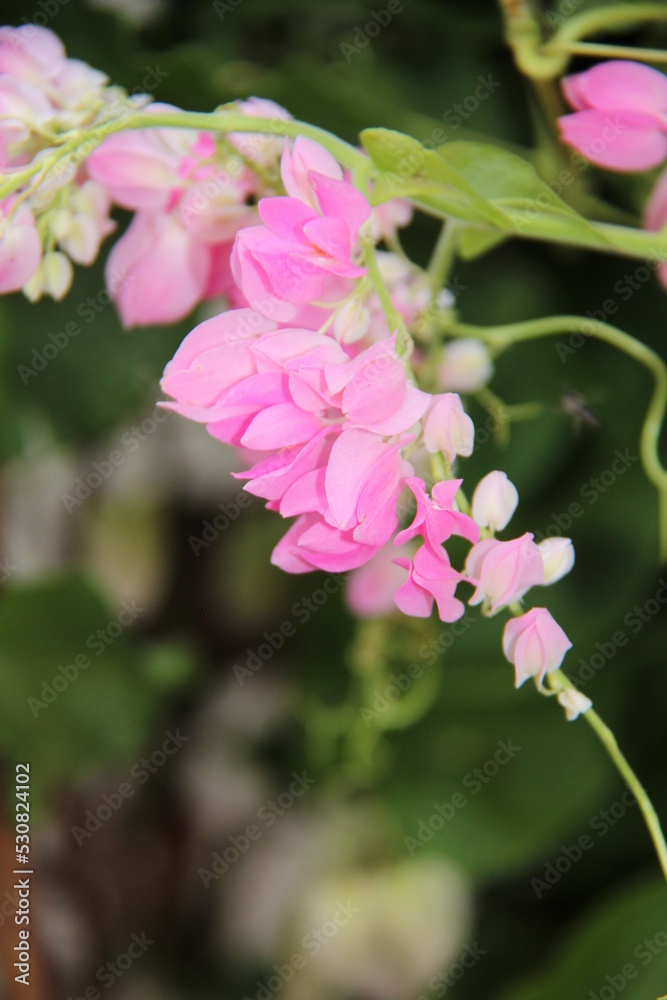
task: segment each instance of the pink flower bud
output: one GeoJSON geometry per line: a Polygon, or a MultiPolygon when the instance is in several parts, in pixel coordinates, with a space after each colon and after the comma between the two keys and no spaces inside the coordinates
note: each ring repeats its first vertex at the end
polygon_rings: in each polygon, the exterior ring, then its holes
{"type": "Polygon", "coordinates": [[[550,585],[558,581],[572,569],[575,559],[574,548],[570,539],[563,537],[551,537],[543,540],[538,545],[544,564],[544,578],[543,585],[550,585]]]}
{"type": "Polygon", "coordinates": [[[474,439],[474,426],[470,417],[465,413],[459,396],[453,392],[435,396],[427,414],[423,421],[424,435],[424,444],[427,451],[433,454],[442,453],[451,464],[458,455],[466,457],[472,454],[474,439]]]}
{"type": "Polygon", "coordinates": [[[485,476],[479,483],[474,491],[472,499],[472,516],[480,527],[489,528],[494,532],[504,529],[509,522],[518,504],[518,494],[516,488],[508,479],[506,473],[499,471],[493,471],[485,476]]]}
{"type": "Polygon", "coordinates": [[[564,632],[546,608],[534,608],[520,617],[512,619],[506,624],[503,635],[503,650],[506,657],[515,667],[516,675],[516,688],[520,687],[529,677],[535,677],[540,688],[546,673],[557,670],[561,665],[564,655],[573,646],[564,632]]]}
{"type": "Polygon", "coordinates": [[[439,371],[439,379],[442,387],[448,391],[463,392],[474,392],[483,387],[491,379],[493,372],[493,366],[489,352],[485,345],[479,340],[466,338],[454,341],[445,346],[442,353],[442,359],[439,371]]]}
{"type": "Polygon", "coordinates": [[[470,550],[466,561],[465,572],[478,585],[469,603],[474,606],[483,602],[493,615],[502,607],[513,602],[520,600],[531,586],[541,584],[544,577],[544,566],[540,552],[530,533],[504,543],[491,538],[481,541],[470,550]]]}
{"type": "Polygon", "coordinates": [[[567,721],[573,721],[581,714],[589,710],[592,706],[592,700],[573,688],[569,688],[560,692],[557,697],[559,703],[565,710],[567,721]]]}

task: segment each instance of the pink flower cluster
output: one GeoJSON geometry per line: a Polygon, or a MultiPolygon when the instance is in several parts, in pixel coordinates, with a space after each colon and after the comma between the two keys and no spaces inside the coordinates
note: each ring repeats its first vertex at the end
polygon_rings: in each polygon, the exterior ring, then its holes
{"type": "MultiPolygon", "coordinates": [[[[9,178],[17,171],[41,160],[54,150],[54,139],[87,122],[105,106],[111,107],[118,96],[103,74],[76,59],[67,59],[62,43],[51,31],[31,24],[20,28],[0,27],[0,175],[9,178]]],[[[72,278],[72,261],[88,265],[96,258],[100,243],[115,226],[109,218],[110,199],[104,188],[90,180],[84,166],[52,171],[35,192],[27,184],[0,202],[0,294],[22,289],[32,301],[47,293],[58,300],[68,291],[72,278]]]]}
{"type": "MultiPolygon", "coordinates": [[[[436,455],[450,465],[473,451],[474,427],[456,393],[427,394],[414,384],[385,320],[372,325],[358,314],[370,296],[358,254],[360,240],[373,238],[366,227],[372,213],[366,199],[346,180],[334,158],[315,143],[300,138],[283,152],[281,170],[287,195],[259,200],[260,225],[238,229],[231,254],[231,272],[246,305],[200,323],[188,336],[166,368],[161,388],[173,401],[162,405],[205,425],[212,436],[250,453],[251,469],[238,474],[249,492],[266,500],[267,508],[296,519],[274,550],[271,562],[289,572],[360,570],[370,580],[374,562],[387,568],[387,551],[399,546],[393,566],[404,576],[396,582],[395,572],[372,575],[379,592],[391,579],[393,604],[406,614],[427,618],[436,603],[440,619],[451,623],[462,616],[466,607],[455,593],[462,582],[475,588],[469,602],[490,615],[519,601],[532,586],[553,583],[572,566],[571,543],[565,538],[543,550],[528,533],[507,542],[496,539],[493,532],[506,526],[518,501],[516,490],[501,472],[490,473],[476,488],[470,517],[456,505],[462,479],[438,481],[429,494],[424,479],[414,471],[436,455]],[[463,572],[454,568],[444,545],[454,534],[472,544],[463,572]],[[411,524],[400,531],[401,495],[408,489],[417,508],[411,524]]],[[[540,614],[538,635],[548,654],[539,663],[532,638],[505,647],[515,662],[518,684],[529,675],[541,679],[564,656],[562,629],[540,614]]],[[[382,607],[382,599],[364,594],[359,612],[382,607]]]]}

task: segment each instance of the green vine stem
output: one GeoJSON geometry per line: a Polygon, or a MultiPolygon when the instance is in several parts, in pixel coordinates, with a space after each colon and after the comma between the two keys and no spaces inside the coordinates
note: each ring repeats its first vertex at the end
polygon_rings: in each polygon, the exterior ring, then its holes
{"type": "Polygon", "coordinates": [[[364,176],[368,168],[368,159],[360,150],[324,129],[300,121],[250,117],[239,112],[215,112],[211,113],[181,112],[148,113],[135,111],[129,106],[115,118],[80,130],[68,138],[64,135],[62,144],[39,162],[17,171],[0,186],[0,201],[11,194],[33,177],[43,181],[61,162],[71,158],[80,164],[108,135],[121,131],[148,128],[180,128],[227,133],[239,132],[262,133],[291,137],[305,136],[325,147],[343,166],[364,176]]]}
{"type": "Polygon", "coordinates": [[[368,269],[368,277],[381,304],[390,331],[397,331],[398,335],[396,346],[397,355],[408,358],[412,352],[414,344],[403,319],[394,306],[379,270],[375,248],[370,238],[364,245],[363,261],[368,269]]]}
{"type": "Polygon", "coordinates": [[[651,349],[625,332],[604,322],[577,316],[564,315],[511,324],[488,327],[479,327],[467,324],[455,323],[446,326],[446,332],[452,336],[477,338],[500,352],[517,343],[565,332],[577,333],[600,340],[622,351],[649,370],[654,380],[654,388],[640,433],[640,455],[647,478],[654,484],[659,494],[659,556],[661,561],[667,561],[667,471],[662,465],[659,455],[659,442],[667,405],[667,368],[661,358],[651,349]]]}
{"type": "Polygon", "coordinates": [[[516,65],[523,74],[534,80],[548,80],[562,75],[566,69],[572,54],[611,55],[612,50],[616,57],[637,58],[636,51],[619,46],[597,46],[597,51],[581,50],[581,40],[597,33],[621,31],[656,21],[667,21],[667,9],[663,3],[627,3],[601,7],[569,17],[547,42],[543,41],[540,25],[530,0],[498,0],[504,22],[506,40],[513,53],[516,65]]]}
{"type": "MultiPolygon", "coordinates": [[[[664,875],[667,880],[667,847],[659,819],[647,793],[619,747],[615,735],[592,708],[581,714],[596,734],[621,776],[635,796],[643,815],[657,854],[664,875]]],[[[547,681],[552,691],[556,693],[567,690],[578,690],[560,669],[547,674],[547,681]]]]}

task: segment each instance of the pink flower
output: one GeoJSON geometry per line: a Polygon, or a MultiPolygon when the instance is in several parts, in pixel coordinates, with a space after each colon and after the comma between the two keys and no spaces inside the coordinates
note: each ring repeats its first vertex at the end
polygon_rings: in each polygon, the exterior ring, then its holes
{"type": "Polygon", "coordinates": [[[470,550],[465,566],[466,574],[478,585],[469,602],[473,606],[482,603],[489,607],[491,614],[495,614],[501,607],[521,599],[531,586],[542,584],[544,579],[544,565],[541,553],[529,532],[519,538],[505,542],[489,539],[482,540],[470,550]]]}
{"type": "Polygon", "coordinates": [[[510,619],[506,624],[503,635],[503,648],[506,658],[515,666],[516,676],[516,688],[520,687],[530,676],[536,678],[537,687],[541,687],[545,674],[559,668],[565,654],[572,645],[563,630],[555,621],[548,610],[544,608],[534,608],[520,617],[510,619]]]}
{"type": "Polygon", "coordinates": [[[430,617],[434,600],[437,604],[440,620],[451,623],[462,616],[465,610],[463,603],[454,597],[457,584],[465,578],[451,567],[446,552],[441,548],[434,549],[427,541],[416,553],[413,561],[399,558],[395,560],[396,564],[408,571],[408,578],[397,590],[394,597],[397,607],[406,614],[417,617],[430,617]]]}
{"type": "Polygon", "coordinates": [[[59,38],[52,32],[44,28],[31,24],[26,24],[18,28],[0,27],[0,74],[5,74],[38,87],[42,87],[62,70],[66,61],[65,49],[59,38]]]}
{"type": "MultiPolygon", "coordinates": [[[[199,140],[199,134],[191,130],[160,128],[123,131],[107,137],[91,154],[87,162],[90,176],[104,186],[118,205],[131,209],[167,210],[173,205],[187,184],[187,175],[183,167],[192,147],[199,140]]],[[[144,110],[156,113],[178,110],[169,104],[151,104],[144,110]]]]}
{"type": "Polygon", "coordinates": [[[461,478],[436,483],[432,490],[432,500],[428,495],[424,482],[416,477],[406,478],[406,484],[415,496],[417,503],[417,510],[412,524],[397,535],[394,544],[399,545],[419,535],[435,549],[453,535],[460,535],[475,544],[479,538],[479,528],[470,517],[455,509],[455,497],[462,482],[461,478]]]}
{"type": "Polygon", "coordinates": [[[472,454],[474,439],[474,427],[471,418],[465,413],[459,395],[452,392],[433,396],[429,410],[424,420],[424,445],[429,453],[434,454],[441,452],[451,464],[458,455],[466,457],[472,454]]]}
{"type": "Polygon", "coordinates": [[[612,60],[598,65],[582,73],[567,77],[562,82],[564,94],[576,113],[559,118],[562,140],[597,165],[608,169],[631,172],[650,169],[661,164],[667,155],[667,79],[662,73],[639,63],[622,60],[612,60]]]}
{"type": "Polygon", "coordinates": [[[328,520],[343,531],[350,530],[355,540],[379,546],[387,542],[397,527],[396,503],[402,487],[403,461],[400,452],[401,442],[387,443],[369,431],[345,428],[334,444],[325,474],[325,489],[329,509],[328,520]]]}
{"type": "Polygon", "coordinates": [[[125,326],[173,323],[187,316],[202,298],[208,283],[211,265],[210,253],[205,245],[194,240],[175,216],[149,212],[138,212],[127,230],[114,246],[109,256],[106,267],[107,283],[125,326]],[[118,272],[124,276],[122,283],[114,288],[113,279],[118,272]]]}
{"type": "Polygon", "coordinates": [[[305,137],[299,137],[293,143],[292,150],[287,143],[282,154],[281,167],[281,176],[288,195],[303,202],[311,207],[320,210],[311,177],[311,172],[340,181],[344,178],[342,169],[332,155],[315,141],[305,137]]]}
{"type": "Polygon", "coordinates": [[[354,539],[351,532],[345,532],[326,523],[319,514],[309,513],[299,517],[274,549],[271,559],[272,564],[292,573],[302,573],[320,569],[330,572],[344,572],[358,567],[368,562],[379,550],[380,546],[367,545],[354,539]]]}
{"type": "Polygon", "coordinates": [[[15,212],[11,212],[16,200],[11,196],[0,203],[0,294],[16,291],[22,288],[37,271],[42,255],[42,249],[32,213],[25,207],[21,207],[15,212]]]}
{"type": "Polygon", "coordinates": [[[292,153],[286,145],[282,160],[282,174],[288,197],[261,198],[258,207],[263,226],[244,228],[237,235],[231,261],[234,278],[246,299],[252,306],[281,321],[293,320],[297,306],[321,297],[329,275],[353,279],[364,275],[366,271],[351,260],[358,241],[359,228],[369,218],[371,209],[363,195],[342,178],[342,170],[330,154],[315,142],[301,138],[296,141],[292,153]]]}

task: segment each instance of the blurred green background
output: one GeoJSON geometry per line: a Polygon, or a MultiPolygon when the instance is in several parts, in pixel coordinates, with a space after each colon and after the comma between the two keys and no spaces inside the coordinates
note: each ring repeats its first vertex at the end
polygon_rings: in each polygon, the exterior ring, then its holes
{"type": "MultiPolygon", "coordinates": [[[[120,1000],[206,1000],[248,997],[340,998],[497,997],[507,1000],[646,998],[667,992],[667,897],[648,835],[602,749],[582,722],[565,725],[560,708],[526,688],[517,693],[499,644],[503,624],[469,613],[458,635],[437,620],[352,621],[340,590],[308,609],[325,576],[289,577],[269,565],[269,553],[285,527],[256,501],[240,509],[233,457],[199,427],[155,410],[162,369],[195,320],[167,329],[124,331],[103,290],[105,248],[96,267],[79,270],[67,299],[31,306],[18,295],[1,300],[0,447],[2,479],[0,634],[0,762],[6,806],[2,834],[1,972],[7,997],[23,996],[12,971],[14,765],[31,763],[33,996],[42,999],[114,994],[120,1000]],[[70,320],[82,329],[34,378],[19,374],[70,320]],[[296,632],[255,671],[238,670],[288,621],[296,632]],[[89,496],[80,484],[118,448],[124,460],[89,496]],[[397,679],[408,687],[401,709],[383,708],[397,679]],[[123,970],[132,936],[153,942],[123,970]],[[498,765],[499,741],[517,750],[498,765]]],[[[69,50],[131,91],[157,66],[162,76],[155,99],[202,112],[239,97],[264,96],[353,142],[362,127],[387,125],[426,141],[437,127],[457,138],[491,137],[516,147],[531,145],[534,100],[508,57],[494,3],[408,1],[364,47],[359,32],[388,5],[326,0],[106,3],[5,0],[4,22],[47,21],[69,50]],[[490,73],[500,85],[460,124],[456,108],[490,73]]],[[[634,456],[651,385],[645,371],[597,342],[568,351],[566,335],[515,348],[500,359],[492,389],[507,402],[545,401],[545,416],[512,429],[510,447],[484,442],[462,468],[471,483],[497,466],[507,471],[522,499],[511,530],[570,534],[578,554],[574,572],[544,598],[575,646],[564,663],[614,730],[662,816],[667,817],[665,611],[667,569],[657,567],[657,498],[634,456]],[[607,487],[593,483],[628,449],[628,468],[607,487]]],[[[632,261],[514,241],[455,269],[452,285],[463,321],[498,324],[553,313],[591,313],[613,298],[614,322],[665,356],[666,293],[632,261]]],[[[590,188],[637,217],[650,180],[591,173],[590,188]]],[[[425,264],[438,231],[435,221],[420,217],[403,238],[409,254],[425,264]]],[[[665,48],[667,28],[628,35],[627,43],[665,48]]],[[[561,19],[588,5],[564,0],[551,13],[561,19]]]]}

